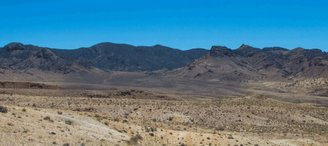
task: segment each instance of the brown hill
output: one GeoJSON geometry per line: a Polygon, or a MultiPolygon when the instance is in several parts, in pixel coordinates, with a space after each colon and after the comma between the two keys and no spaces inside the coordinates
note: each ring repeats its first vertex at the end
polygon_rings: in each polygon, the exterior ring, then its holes
{"type": "Polygon", "coordinates": [[[31,70],[38,70],[46,72],[51,72],[55,73],[66,74],[74,72],[86,72],[91,68],[82,65],[72,61],[68,61],[59,56],[54,53],[52,49],[41,47],[34,46],[30,45],[25,45],[18,43],[12,43],[5,46],[0,51],[0,56],[1,68],[5,70],[18,71],[27,72],[31,70]]]}
{"type": "Polygon", "coordinates": [[[278,80],[296,78],[309,78],[328,77],[328,54],[318,49],[313,49],[309,50],[301,48],[297,48],[292,50],[277,47],[265,48],[261,49],[252,47],[247,45],[242,45],[242,46],[234,50],[221,46],[213,46],[209,54],[202,58],[197,60],[185,67],[176,70],[169,73],[169,76],[173,76],[207,80],[223,80],[227,81],[231,80],[236,81],[259,80],[278,80]]]}

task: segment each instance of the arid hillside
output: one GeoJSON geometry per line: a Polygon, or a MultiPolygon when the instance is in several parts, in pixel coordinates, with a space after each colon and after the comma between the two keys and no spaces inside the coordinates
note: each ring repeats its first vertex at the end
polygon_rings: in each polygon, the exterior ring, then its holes
{"type": "MultiPolygon", "coordinates": [[[[49,96],[35,95],[31,91],[29,95],[16,94],[9,91],[0,95],[0,126],[1,132],[0,141],[5,145],[101,145],[129,145],[133,146],[156,145],[223,145],[247,145],[258,146],[270,145],[274,146],[283,145],[305,145],[322,146],[328,144],[328,118],[327,107],[314,104],[282,102],[263,95],[253,95],[236,98],[219,99],[210,97],[206,97],[169,95],[138,90],[88,90],[82,91],[66,90],[42,89],[54,94],[49,96]]],[[[29,89],[35,92],[41,89],[29,89]]]]}
{"type": "Polygon", "coordinates": [[[259,49],[247,45],[243,45],[237,49],[233,50],[229,48],[221,46],[213,46],[209,54],[199,59],[185,67],[175,70],[168,74],[171,76],[182,77],[190,79],[208,80],[231,81],[247,81],[251,80],[256,81],[260,80],[281,81],[302,78],[328,78],[328,54],[318,49],[313,49],[309,50],[301,48],[297,48],[292,50],[276,47],[259,49]]]}

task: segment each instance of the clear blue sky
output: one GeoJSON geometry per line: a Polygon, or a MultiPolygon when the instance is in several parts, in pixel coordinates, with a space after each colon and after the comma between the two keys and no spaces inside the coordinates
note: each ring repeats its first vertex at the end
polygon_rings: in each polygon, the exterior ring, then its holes
{"type": "Polygon", "coordinates": [[[301,46],[307,48],[320,48],[328,51],[328,0],[114,0],[0,0],[0,47],[12,41],[58,48],[69,49],[92,45],[101,42],[129,43],[135,45],[149,45],[160,44],[182,49],[186,49],[198,47],[207,48],[213,45],[224,45],[235,49],[243,43],[258,47],[273,46],[280,46],[290,48],[301,46]]]}

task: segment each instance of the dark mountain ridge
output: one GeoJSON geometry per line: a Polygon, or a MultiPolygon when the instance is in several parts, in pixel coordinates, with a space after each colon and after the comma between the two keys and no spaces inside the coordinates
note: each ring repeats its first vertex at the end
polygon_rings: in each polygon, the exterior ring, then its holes
{"type": "Polygon", "coordinates": [[[184,51],[179,50],[160,45],[150,46],[135,46],[124,44],[105,43],[101,43],[87,48],[82,48],[74,50],[55,50],[56,54],[58,54],[64,58],[68,60],[76,60],[80,63],[84,64],[88,64],[107,71],[113,70],[118,71],[152,71],[162,69],[173,69],[177,68],[182,67],[201,57],[205,55],[208,51],[204,49],[195,49],[184,51]]]}
{"type": "Polygon", "coordinates": [[[0,49],[0,56],[1,68],[5,69],[20,70],[37,69],[43,71],[60,72],[65,73],[86,71],[91,68],[95,68],[106,71],[151,71],[163,69],[173,69],[182,67],[207,54],[208,50],[202,49],[193,49],[184,51],[159,45],[151,46],[135,46],[124,44],[102,43],[86,48],[81,48],[72,50],[56,49],[41,47],[30,45],[26,45],[19,43],[11,43],[0,49]]]}

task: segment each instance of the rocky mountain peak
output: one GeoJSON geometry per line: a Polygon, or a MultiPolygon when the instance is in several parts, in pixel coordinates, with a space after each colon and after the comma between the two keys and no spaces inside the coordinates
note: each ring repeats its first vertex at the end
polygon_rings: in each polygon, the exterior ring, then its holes
{"type": "Polygon", "coordinates": [[[261,49],[250,46],[250,45],[242,44],[238,49],[237,47],[236,51],[239,55],[244,56],[251,56],[261,51],[261,49]]]}
{"type": "Polygon", "coordinates": [[[243,44],[237,49],[241,50],[246,49],[258,49],[256,48],[246,44],[243,44]]]}
{"type": "Polygon", "coordinates": [[[237,55],[234,52],[234,51],[227,47],[223,46],[213,46],[210,51],[210,56],[215,57],[231,57],[237,55]]]}

